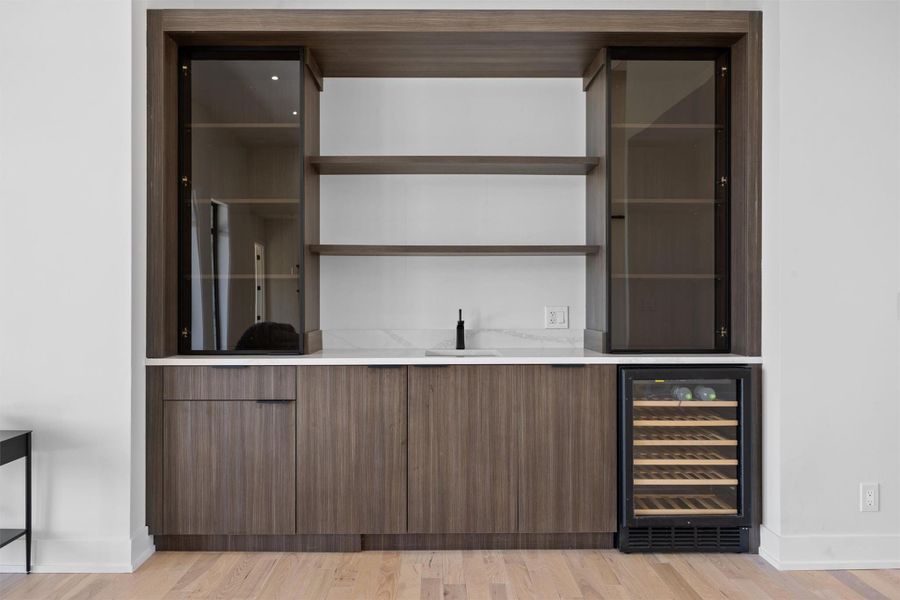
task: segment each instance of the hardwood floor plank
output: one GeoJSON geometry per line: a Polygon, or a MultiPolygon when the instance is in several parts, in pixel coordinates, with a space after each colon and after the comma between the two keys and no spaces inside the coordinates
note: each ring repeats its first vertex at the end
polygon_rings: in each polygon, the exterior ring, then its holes
{"type": "Polygon", "coordinates": [[[892,571],[864,570],[858,570],[848,571],[863,581],[868,585],[877,590],[892,600],[900,600],[900,569],[892,571]]]}
{"type": "MultiPolygon", "coordinates": [[[[872,587],[858,577],[851,571],[835,571],[828,574],[835,578],[845,586],[868,600],[889,600],[889,597],[872,587]]],[[[900,590],[897,590],[897,596],[900,596],[900,590]]]]}
{"type": "Polygon", "coordinates": [[[900,600],[900,570],[780,572],[755,555],[693,554],[626,555],[613,550],[478,550],[474,551],[442,551],[331,553],[157,552],[134,574],[7,574],[0,576],[0,596],[5,600],[172,600],[216,598],[220,599],[363,600],[561,600],[613,599],[758,600],[900,600]]]}
{"type": "Polygon", "coordinates": [[[691,600],[701,600],[702,597],[696,591],[670,564],[660,563],[658,562],[650,565],[659,577],[674,593],[676,598],[691,600]]]}
{"type": "Polygon", "coordinates": [[[400,554],[396,552],[383,552],[381,558],[372,591],[371,597],[375,600],[390,600],[394,598],[399,576],[400,564],[400,554]]]}
{"type": "Polygon", "coordinates": [[[422,579],[421,590],[420,596],[421,600],[441,600],[442,596],[442,586],[440,578],[430,577],[422,579]]]}

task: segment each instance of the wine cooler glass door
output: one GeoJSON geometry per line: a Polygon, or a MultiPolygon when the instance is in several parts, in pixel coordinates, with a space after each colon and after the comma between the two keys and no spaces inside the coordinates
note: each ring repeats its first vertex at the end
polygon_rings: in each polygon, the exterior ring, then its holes
{"type": "Polygon", "coordinates": [[[625,506],[632,524],[647,522],[674,524],[723,524],[746,517],[746,445],[745,388],[748,378],[732,373],[711,370],[707,372],[677,371],[626,373],[623,412],[628,415],[630,436],[624,448],[626,483],[625,506]]]}

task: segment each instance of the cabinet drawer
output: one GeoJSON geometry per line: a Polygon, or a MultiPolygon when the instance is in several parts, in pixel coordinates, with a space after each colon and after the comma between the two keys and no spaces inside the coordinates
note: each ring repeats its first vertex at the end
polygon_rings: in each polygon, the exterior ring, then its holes
{"type": "Polygon", "coordinates": [[[164,368],[163,385],[163,399],[168,400],[292,400],[296,398],[296,367],[257,366],[249,367],[212,367],[178,366],[164,368]]]}

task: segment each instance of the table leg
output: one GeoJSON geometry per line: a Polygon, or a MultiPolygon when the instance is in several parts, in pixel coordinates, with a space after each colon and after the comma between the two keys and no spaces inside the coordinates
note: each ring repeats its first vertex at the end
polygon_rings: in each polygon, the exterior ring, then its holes
{"type": "Polygon", "coordinates": [[[26,503],[25,510],[25,526],[26,532],[25,537],[26,565],[26,573],[30,573],[31,569],[32,514],[32,467],[31,463],[32,453],[32,446],[31,433],[27,433],[27,440],[25,486],[26,503]]]}

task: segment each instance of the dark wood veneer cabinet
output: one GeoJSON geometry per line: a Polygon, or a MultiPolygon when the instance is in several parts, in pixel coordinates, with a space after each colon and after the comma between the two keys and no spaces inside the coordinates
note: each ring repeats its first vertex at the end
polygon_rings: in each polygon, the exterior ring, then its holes
{"type": "Polygon", "coordinates": [[[586,532],[608,532],[616,530],[616,366],[610,365],[564,366],[529,365],[513,367],[514,395],[520,404],[521,420],[518,531],[540,533],[586,532]]]}
{"type": "Polygon", "coordinates": [[[483,533],[516,531],[517,449],[518,431],[514,398],[508,385],[509,368],[501,366],[446,366],[442,367],[409,367],[409,532],[414,533],[483,533]]]}
{"type": "Polygon", "coordinates": [[[615,531],[616,501],[616,414],[615,365],[574,366],[522,365],[518,366],[452,366],[437,368],[410,367],[409,383],[409,531],[415,533],[476,533],[499,532],[552,533],[615,531]]]}
{"type": "Polygon", "coordinates": [[[295,530],[295,401],[217,400],[170,400],[164,402],[163,529],[165,534],[293,534],[295,530]]]}
{"type": "Polygon", "coordinates": [[[297,415],[297,533],[402,533],[406,531],[406,414],[407,386],[406,367],[380,368],[361,366],[311,366],[298,368],[297,415]]]}

